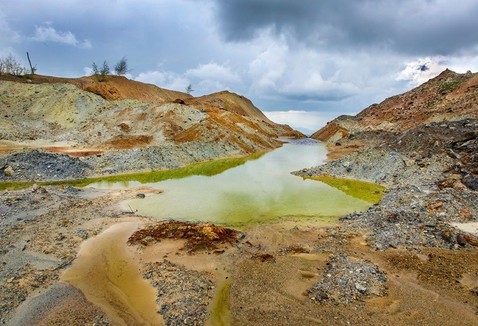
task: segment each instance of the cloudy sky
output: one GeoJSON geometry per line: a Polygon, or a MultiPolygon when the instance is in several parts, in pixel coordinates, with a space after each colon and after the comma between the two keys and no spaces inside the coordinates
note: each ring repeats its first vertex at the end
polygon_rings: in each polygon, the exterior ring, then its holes
{"type": "Polygon", "coordinates": [[[93,61],[100,64],[105,60],[112,66],[125,55],[128,61],[130,78],[155,84],[161,87],[183,91],[191,83],[196,96],[226,89],[248,97],[275,121],[290,124],[303,130],[316,130],[327,121],[340,114],[355,114],[367,106],[409,89],[435,76],[447,67],[458,72],[478,71],[478,0],[451,1],[447,0],[153,0],[98,0],[94,2],[79,0],[2,0],[0,4],[0,56],[15,55],[26,64],[27,50],[40,74],[74,77],[88,74],[93,61]]]}

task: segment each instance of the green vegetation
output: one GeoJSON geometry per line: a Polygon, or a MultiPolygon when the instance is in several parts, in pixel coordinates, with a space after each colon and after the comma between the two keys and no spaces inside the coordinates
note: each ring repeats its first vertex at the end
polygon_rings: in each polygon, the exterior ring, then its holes
{"type": "Polygon", "coordinates": [[[116,75],[121,76],[125,75],[128,71],[128,68],[127,61],[126,57],[123,57],[115,66],[114,68],[115,72],[116,75]]]}
{"type": "Polygon", "coordinates": [[[461,80],[455,80],[457,81],[446,82],[441,85],[439,89],[441,93],[446,93],[451,91],[459,87],[463,81],[461,80]]]}
{"type": "Polygon", "coordinates": [[[348,195],[368,202],[374,204],[378,203],[382,198],[385,187],[377,184],[368,182],[351,179],[342,178],[338,178],[328,175],[321,175],[314,177],[306,177],[309,179],[320,181],[345,193],[348,195]]]}
{"type": "Polygon", "coordinates": [[[16,182],[0,182],[0,191],[5,190],[19,190],[27,188],[33,185],[35,183],[28,181],[18,181],[16,182]]]}
{"type": "MultiPolygon", "coordinates": [[[[101,68],[99,68],[97,64],[93,61],[91,70],[92,72],[92,76],[96,77],[98,81],[102,81],[106,80],[105,77],[111,74],[111,71],[108,64],[106,60],[105,60],[101,68]]],[[[120,60],[114,67],[115,74],[119,76],[123,76],[124,75],[129,71],[128,69],[128,65],[126,57],[124,57],[120,59],[120,60]]]]}
{"type": "Polygon", "coordinates": [[[221,173],[229,169],[243,164],[250,160],[257,159],[262,156],[264,152],[242,157],[221,159],[197,163],[182,168],[171,170],[166,170],[128,174],[122,174],[110,176],[92,178],[69,180],[28,182],[30,181],[8,182],[0,182],[0,190],[16,190],[28,188],[35,183],[41,185],[66,185],[78,187],[84,187],[97,182],[125,182],[136,181],[142,183],[153,183],[163,181],[169,179],[179,179],[194,175],[211,176],[221,173]]]}

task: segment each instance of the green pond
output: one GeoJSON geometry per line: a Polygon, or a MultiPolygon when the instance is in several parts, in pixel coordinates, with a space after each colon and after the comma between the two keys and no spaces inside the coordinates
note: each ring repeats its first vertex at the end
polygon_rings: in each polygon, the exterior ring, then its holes
{"type": "MultiPolygon", "coordinates": [[[[118,182],[104,181],[91,184],[87,187],[102,188],[112,188],[133,187],[141,185],[164,190],[161,194],[149,195],[142,199],[133,199],[122,203],[124,209],[135,211],[142,215],[158,219],[169,219],[193,221],[204,221],[233,226],[263,222],[283,218],[320,218],[326,220],[349,213],[367,209],[372,203],[364,197],[347,195],[343,188],[329,185],[321,181],[304,179],[290,174],[291,171],[321,164],[325,161],[327,151],[323,143],[307,142],[293,142],[273,151],[249,160],[244,160],[239,164],[232,164],[232,168],[224,169],[224,160],[218,161],[221,167],[217,174],[213,174],[214,168],[210,167],[211,172],[206,175],[195,175],[155,182],[145,182],[144,174],[139,181],[122,181],[118,182]]],[[[346,189],[354,189],[354,183],[349,180],[346,189]]]]}

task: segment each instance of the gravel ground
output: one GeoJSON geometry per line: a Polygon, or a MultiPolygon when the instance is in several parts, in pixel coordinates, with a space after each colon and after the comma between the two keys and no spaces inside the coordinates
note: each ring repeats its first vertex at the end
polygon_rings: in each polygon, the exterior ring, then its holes
{"type": "Polygon", "coordinates": [[[188,270],[179,265],[163,260],[164,261],[148,264],[143,268],[144,276],[157,290],[157,302],[160,307],[160,312],[167,326],[186,325],[204,325],[208,314],[208,306],[211,299],[214,287],[214,283],[207,274],[188,270]]]}
{"type": "Polygon", "coordinates": [[[56,180],[77,178],[81,178],[92,173],[92,169],[91,165],[86,163],[79,159],[63,154],[57,154],[36,150],[29,150],[15,153],[0,158],[0,166],[3,171],[0,175],[0,181],[37,180],[35,181],[48,180],[56,180]]]}
{"type": "Polygon", "coordinates": [[[477,238],[473,235],[465,233],[452,227],[449,223],[478,221],[478,193],[475,188],[477,176],[478,123],[474,119],[455,122],[436,123],[411,130],[390,139],[379,147],[370,148],[324,165],[294,172],[296,175],[307,176],[326,174],[342,177],[366,180],[385,185],[388,189],[382,201],[363,213],[350,214],[342,219],[351,230],[362,229],[369,231],[368,241],[374,248],[382,250],[392,247],[417,248],[421,246],[451,248],[474,246],[478,244],[477,238]]]}
{"type": "Polygon", "coordinates": [[[383,272],[381,272],[377,266],[366,262],[362,260],[340,255],[337,256],[331,256],[327,262],[327,269],[325,269],[322,280],[308,290],[309,296],[314,300],[320,303],[329,302],[334,303],[349,304],[354,301],[362,301],[371,296],[385,296],[387,287],[386,283],[387,278],[383,272]]]}
{"type": "Polygon", "coordinates": [[[220,158],[246,154],[234,143],[202,142],[189,142],[182,144],[167,143],[162,146],[154,146],[146,148],[115,151],[107,151],[101,154],[84,157],[73,157],[63,154],[58,154],[37,150],[30,150],[18,152],[0,157],[0,182],[17,181],[42,181],[75,179],[124,173],[130,173],[155,170],[174,169],[195,163],[220,158]]]}

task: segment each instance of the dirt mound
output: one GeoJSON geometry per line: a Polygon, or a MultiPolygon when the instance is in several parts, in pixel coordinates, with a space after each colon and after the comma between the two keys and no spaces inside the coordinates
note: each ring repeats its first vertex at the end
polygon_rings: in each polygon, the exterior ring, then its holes
{"type": "Polygon", "coordinates": [[[201,104],[209,106],[215,107],[244,116],[252,117],[256,119],[262,120],[264,122],[272,123],[250,100],[244,97],[234,93],[227,91],[223,91],[215,93],[188,100],[187,103],[196,104],[201,104]]]}
{"type": "Polygon", "coordinates": [[[241,233],[232,229],[217,226],[213,224],[196,224],[174,221],[168,221],[137,231],[128,239],[128,244],[139,244],[146,245],[158,242],[164,239],[182,239],[187,240],[184,249],[189,253],[200,250],[217,250],[218,246],[226,244],[230,245],[236,243],[241,233]]]}
{"type": "MultiPolygon", "coordinates": [[[[299,171],[295,174],[306,176],[311,176],[329,173],[336,176],[366,180],[386,185],[388,189],[380,203],[361,213],[351,214],[342,218],[351,229],[356,230],[365,228],[369,230],[367,241],[374,248],[384,250],[390,247],[397,248],[416,248],[422,246],[448,248],[472,247],[477,245],[478,241],[474,235],[465,233],[453,227],[453,223],[465,223],[476,222],[477,217],[478,187],[477,152],[478,147],[477,120],[468,119],[460,121],[433,123],[419,126],[401,133],[387,134],[383,138],[379,147],[369,143],[366,149],[325,165],[299,171]]],[[[380,137],[380,133],[375,136],[380,137]]]]}
{"type": "Polygon", "coordinates": [[[28,78],[24,77],[7,76],[1,75],[0,80],[6,80],[23,83],[34,84],[70,84],[74,85],[80,89],[99,95],[107,100],[124,100],[128,99],[149,102],[161,102],[172,101],[176,99],[186,99],[193,96],[180,92],[161,88],[154,85],[130,80],[125,77],[119,76],[88,76],[77,78],[66,78],[49,76],[37,75],[28,76],[28,78]]]}
{"type": "Polygon", "coordinates": [[[222,92],[195,99],[187,94],[163,89],[117,76],[70,78],[62,78],[34,75],[29,78],[6,76],[0,76],[0,102],[8,111],[0,121],[0,153],[10,153],[14,151],[36,149],[87,157],[92,169],[101,174],[106,171],[106,164],[110,165],[111,171],[133,172],[148,169],[161,169],[167,166],[179,167],[205,159],[230,157],[266,151],[279,147],[283,143],[276,139],[284,137],[300,138],[305,136],[286,125],[280,125],[272,122],[246,98],[229,92],[222,92]],[[146,164],[142,161],[136,167],[131,163],[126,170],[124,159],[130,162],[136,160],[132,151],[145,149],[151,155],[163,155],[156,157],[148,157],[147,161],[159,164],[146,164]],[[93,159],[97,156],[124,158],[118,161],[93,159]],[[190,152],[189,149],[199,147],[193,144],[201,144],[198,152],[190,152]],[[154,148],[167,148],[160,152],[154,148]],[[176,162],[169,162],[171,156],[176,162]],[[167,159],[169,164],[161,163],[167,159]]]}

